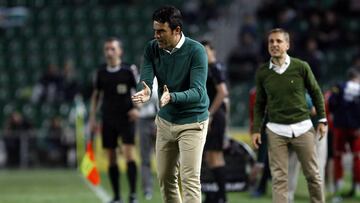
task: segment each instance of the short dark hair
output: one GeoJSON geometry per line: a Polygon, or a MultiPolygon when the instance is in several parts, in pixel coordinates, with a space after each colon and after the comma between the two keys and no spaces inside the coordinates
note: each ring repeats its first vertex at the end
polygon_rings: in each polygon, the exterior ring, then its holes
{"type": "Polygon", "coordinates": [[[271,30],[270,30],[267,35],[269,38],[270,34],[277,33],[282,33],[284,35],[285,39],[289,44],[290,42],[290,36],[289,32],[282,28],[275,28],[271,30]]]}
{"type": "Polygon", "coordinates": [[[210,42],[212,41],[206,40],[202,40],[201,43],[203,46],[207,46],[211,49],[214,50],[214,47],[212,43],[210,42]]]}
{"type": "Polygon", "coordinates": [[[182,15],[180,11],[180,10],[173,6],[164,6],[158,9],[154,12],[152,17],[153,21],[157,21],[161,23],[168,23],[171,30],[173,30],[177,28],[179,25],[180,29],[181,30],[182,30],[183,22],[182,15]]]}
{"type": "Polygon", "coordinates": [[[106,38],[104,42],[105,43],[111,42],[115,41],[118,42],[120,48],[124,47],[123,46],[121,39],[117,37],[113,36],[106,38]]]}

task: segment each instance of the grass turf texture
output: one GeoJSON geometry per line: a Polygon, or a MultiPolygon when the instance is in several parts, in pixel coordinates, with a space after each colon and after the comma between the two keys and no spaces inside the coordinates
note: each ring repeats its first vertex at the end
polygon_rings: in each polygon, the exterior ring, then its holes
{"type": "MultiPolygon", "coordinates": [[[[100,202],[87,186],[85,185],[78,172],[74,170],[43,170],[0,170],[0,203],[64,203],[98,203],[100,202]]],[[[267,203],[271,202],[271,198],[270,194],[271,189],[269,183],[268,191],[268,195],[262,198],[256,199],[251,198],[247,192],[229,194],[229,203],[267,203]]],[[[297,203],[305,203],[309,202],[307,190],[303,176],[301,176],[295,199],[297,203]]],[[[155,184],[154,195],[153,199],[150,201],[145,201],[139,188],[138,198],[140,203],[161,203],[160,194],[158,184],[155,184]]],[[[128,188],[126,175],[122,173],[122,192],[125,202],[127,202],[128,188]]],[[[106,174],[102,173],[102,184],[110,194],[109,183],[106,174]]],[[[360,194],[357,194],[357,197],[353,199],[345,199],[342,203],[351,203],[360,202],[360,194]]],[[[346,190],[349,188],[349,181],[347,181],[346,190]]]]}

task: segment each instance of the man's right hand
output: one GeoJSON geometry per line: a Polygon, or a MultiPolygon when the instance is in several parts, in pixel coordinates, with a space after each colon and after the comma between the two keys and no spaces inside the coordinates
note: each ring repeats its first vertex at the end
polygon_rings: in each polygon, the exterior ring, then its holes
{"type": "Polygon", "coordinates": [[[144,86],[143,90],[140,91],[133,95],[131,98],[134,104],[139,104],[144,103],[150,100],[150,95],[151,91],[149,87],[148,87],[144,81],[142,81],[143,86],[144,86]]]}
{"type": "Polygon", "coordinates": [[[260,144],[261,144],[261,134],[259,133],[254,133],[253,135],[252,133],[251,139],[252,137],[252,142],[255,148],[258,149],[260,144]]]}

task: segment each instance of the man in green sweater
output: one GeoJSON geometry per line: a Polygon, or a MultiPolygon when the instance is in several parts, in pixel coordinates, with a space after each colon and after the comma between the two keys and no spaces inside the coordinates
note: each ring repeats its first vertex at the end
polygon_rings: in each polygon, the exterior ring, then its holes
{"type": "Polygon", "coordinates": [[[288,203],[288,166],[289,146],[295,151],[302,166],[304,174],[306,178],[310,195],[310,199],[312,203],[321,203],[325,202],[323,189],[317,159],[315,139],[321,139],[326,133],[326,121],[323,97],[320,89],[308,64],[300,59],[289,57],[287,53],[290,39],[288,32],[279,28],[270,31],[268,37],[268,50],[271,56],[270,61],[264,64],[257,70],[256,77],[256,85],[257,91],[254,112],[254,121],[252,141],[256,149],[261,142],[260,127],[266,109],[269,121],[266,125],[266,129],[268,136],[268,151],[271,173],[272,175],[273,203],[288,203]],[[315,131],[312,124],[306,102],[305,95],[307,91],[312,98],[319,119],[317,130],[320,137],[316,138],[315,131]]]}
{"type": "Polygon", "coordinates": [[[158,81],[159,87],[158,91],[160,103],[160,110],[155,120],[157,127],[156,150],[157,171],[163,200],[167,203],[201,203],[201,196],[200,173],[203,149],[206,138],[208,126],[208,111],[209,101],[206,89],[207,67],[207,56],[204,47],[199,43],[189,38],[185,37],[182,31],[182,17],[180,12],[177,8],[170,6],[165,6],[155,11],[153,15],[153,26],[155,39],[149,42],[145,48],[144,59],[138,91],[132,98],[135,104],[140,104],[148,101],[151,95],[152,83],[155,76],[158,81]],[[179,174],[181,178],[182,193],[179,191],[178,180],[179,174]],[[179,194],[183,195],[182,199],[179,194]]]}

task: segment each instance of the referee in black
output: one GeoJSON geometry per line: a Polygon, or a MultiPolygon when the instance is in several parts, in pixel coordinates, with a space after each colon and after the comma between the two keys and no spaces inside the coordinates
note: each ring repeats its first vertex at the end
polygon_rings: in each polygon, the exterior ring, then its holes
{"type": "Polygon", "coordinates": [[[101,112],[102,124],[102,146],[106,149],[109,162],[109,166],[108,170],[111,186],[114,193],[114,197],[111,203],[122,203],[120,192],[120,177],[119,168],[117,164],[117,156],[116,149],[118,146],[118,138],[122,137],[122,151],[127,163],[127,174],[130,188],[129,203],[137,203],[136,192],[136,184],[137,168],[134,160],[135,126],[135,121],[137,120],[139,113],[138,109],[134,106],[131,100],[131,91],[135,88],[136,84],[134,73],[131,65],[122,62],[121,57],[123,53],[122,44],[120,40],[114,37],[106,39],[104,46],[104,53],[106,60],[106,64],[101,66],[98,70],[95,77],[94,87],[91,100],[90,119],[90,127],[93,132],[96,127],[96,111],[100,100],[102,100],[101,112]]]}
{"type": "Polygon", "coordinates": [[[218,190],[215,195],[211,195],[208,192],[204,203],[226,203],[227,201],[225,183],[226,183],[225,164],[223,153],[223,146],[225,137],[226,125],[226,107],[225,100],[228,96],[228,91],[226,81],[225,67],[216,60],[216,53],[214,48],[210,41],[205,40],[201,42],[204,46],[206,50],[208,58],[208,76],[206,86],[210,102],[209,111],[210,115],[209,124],[209,128],[204,149],[205,159],[218,186],[218,190]]]}

